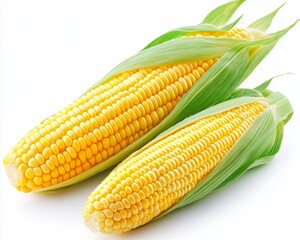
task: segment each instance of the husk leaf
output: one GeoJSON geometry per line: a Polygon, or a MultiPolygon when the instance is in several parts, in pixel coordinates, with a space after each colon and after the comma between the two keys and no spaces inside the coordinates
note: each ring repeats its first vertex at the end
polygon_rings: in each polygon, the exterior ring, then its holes
{"type": "Polygon", "coordinates": [[[202,23],[206,23],[216,25],[223,25],[227,23],[235,12],[244,1],[245,3],[245,0],[235,0],[222,5],[218,7],[212,11],[206,16],[202,22],[202,23]]]}

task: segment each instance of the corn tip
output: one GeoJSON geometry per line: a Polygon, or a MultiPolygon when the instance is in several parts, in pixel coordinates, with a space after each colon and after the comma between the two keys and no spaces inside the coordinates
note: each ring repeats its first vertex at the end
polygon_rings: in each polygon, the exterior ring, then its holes
{"type": "Polygon", "coordinates": [[[98,232],[100,231],[96,220],[96,214],[97,214],[95,211],[94,213],[86,215],[85,218],[85,225],[93,232],[98,232]]]}

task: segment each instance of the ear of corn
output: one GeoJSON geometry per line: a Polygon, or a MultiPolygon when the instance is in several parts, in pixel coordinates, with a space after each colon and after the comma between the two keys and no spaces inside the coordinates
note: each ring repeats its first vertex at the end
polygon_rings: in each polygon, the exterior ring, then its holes
{"type": "Polygon", "coordinates": [[[273,93],[267,97],[267,104],[269,105],[247,130],[247,134],[243,135],[238,141],[236,145],[232,148],[210,175],[206,178],[192,191],[188,194],[179,202],[163,214],[160,217],[176,209],[198,200],[212,191],[222,187],[239,177],[249,169],[268,163],[273,157],[279,151],[283,135],[283,128],[293,114],[293,110],[289,102],[286,97],[279,93],[273,93]]]}
{"type": "Polygon", "coordinates": [[[278,152],[282,139],[283,125],[291,116],[293,111],[287,99],[279,93],[273,93],[266,97],[246,97],[238,98],[227,101],[203,111],[175,125],[160,135],[154,140],[130,156],[111,172],[107,178],[93,191],[87,200],[84,210],[84,216],[87,226],[96,231],[101,231],[105,233],[115,232],[119,233],[128,231],[144,224],[154,219],[159,218],[176,209],[198,200],[209,193],[229,183],[251,168],[267,163],[278,152]]]}
{"type": "MultiPolygon", "coordinates": [[[[201,198],[212,191],[220,188],[231,182],[243,174],[249,169],[268,163],[275,155],[279,151],[283,135],[283,126],[289,121],[293,114],[293,110],[287,98],[279,92],[274,93],[267,88],[274,77],[254,89],[238,89],[233,95],[237,97],[236,92],[241,98],[232,99],[204,111],[191,117],[182,122],[183,126],[194,120],[198,117],[206,117],[211,114],[219,113],[220,109],[228,109],[228,107],[236,107],[236,104],[244,104],[249,102],[260,102],[265,108],[249,128],[244,136],[242,136],[222,160],[221,164],[203,181],[193,190],[186,195],[182,200],[159,216],[160,217],[176,209],[186,205],[201,198]]],[[[175,124],[173,128],[166,131],[162,135],[169,134],[177,128],[175,124]]],[[[180,123],[176,125],[181,126],[180,123]]]]}
{"type": "Polygon", "coordinates": [[[139,52],[116,67],[94,86],[87,91],[83,95],[60,112],[48,118],[22,138],[7,156],[4,162],[10,180],[17,189],[26,192],[34,192],[47,191],[68,186],[87,178],[121,161],[133,152],[154,138],[161,132],[188,116],[216,103],[233,92],[236,87],[243,81],[274,46],[277,42],[292,26],[279,32],[268,35],[249,29],[236,29],[228,31],[216,32],[219,26],[211,27],[200,25],[193,27],[181,28],[190,37],[170,39],[139,52]]]}

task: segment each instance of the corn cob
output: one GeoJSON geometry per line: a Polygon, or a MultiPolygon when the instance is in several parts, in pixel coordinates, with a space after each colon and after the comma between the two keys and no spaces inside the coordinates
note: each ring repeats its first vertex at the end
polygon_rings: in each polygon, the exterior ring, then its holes
{"type": "MultiPolygon", "coordinates": [[[[117,153],[160,123],[173,109],[182,97],[219,58],[209,59],[210,60],[161,67],[140,69],[122,73],[104,84],[90,90],[64,109],[44,121],[22,138],[19,142],[6,157],[5,163],[12,182],[17,189],[25,192],[34,191],[40,188],[48,187],[69,179],[91,168],[117,153]]],[[[219,35],[235,38],[248,38],[247,33],[240,29],[236,29],[221,33],[219,35]]],[[[220,36],[214,33],[205,33],[204,36],[220,36]]]]}
{"type": "MultiPolygon", "coordinates": [[[[248,43],[252,40],[263,35],[254,29],[231,28],[227,31],[228,26],[221,28],[199,25],[192,31],[187,31],[180,38],[158,44],[140,52],[120,65],[66,108],[45,120],[22,138],[8,154],[4,160],[6,170],[12,184],[19,190],[25,192],[35,192],[55,189],[70,185],[82,180],[122,160],[136,149],[149,141],[169,126],[192,113],[181,107],[174,111],[180,100],[188,94],[192,86],[195,91],[190,94],[208,97],[197,109],[198,111],[214,103],[221,97],[231,93],[253,69],[270,50],[272,48],[260,48],[264,54],[258,55],[248,60],[252,45],[242,45],[241,50],[230,52],[229,50],[240,43],[248,43]],[[211,91],[214,82],[221,85],[227,79],[232,82],[225,88],[221,88],[211,91]],[[228,64],[228,58],[239,63],[239,72],[234,65],[228,64]],[[185,46],[189,46],[189,55],[184,57],[185,46]],[[224,59],[215,67],[216,63],[224,54],[224,59]],[[210,47],[212,53],[208,55],[206,46],[210,47]],[[180,116],[167,117],[173,112],[180,116]],[[201,85],[206,86],[209,90],[202,90],[201,85]],[[205,73],[211,68],[211,76],[205,73]],[[199,43],[204,49],[199,52],[199,43]],[[159,54],[166,54],[166,50],[168,57],[163,57],[159,54]],[[162,128],[158,132],[157,127],[162,128]],[[166,61],[171,64],[164,64],[166,61]]],[[[269,42],[273,46],[278,39],[269,42]]],[[[185,100],[192,104],[191,98],[185,100]]],[[[252,46],[257,49],[258,44],[252,46]]]]}
{"type": "MultiPolygon", "coordinates": [[[[209,112],[213,112],[215,108],[220,112],[204,117],[193,117],[176,126],[171,130],[147,145],[141,150],[130,156],[124,161],[91,193],[86,202],[83,215],[87,226],[93,230],[108,233],[114,232],[119,233],[125,232],[140,226],[165,213],[177,204],[181,204],[179,208],[192,201],[193,196],[201,194],[199,188],[219,166],[218,177],[230,173],[234,176],[236,169],[226,169],[227,159],[239,156],[232,162],[236,165],[243,161],[238,170],[242,171],[250,157],[258,158],[267,156],[254,156],[258,153],[267,154],[263,151],[269,151],[270,156],[274,155],[274,146],[280,146],[281,134],[276,135],[282,127],[282,122],[288,120],[292,114],[292,110],[286,98],[279,94],[273,94],[268,98],[236,99],[212,108],[209,112]],[[243,152],[243,148],[255,150],[253,155],[243,152]],[[185,196],[188,202],[182,204],[182,200],[185,196]],[[261,138],[260,142],[255,142],[257,137],[261,138]],[[187,196],[191,190],[195,191],[187,196]],[[262,126],[266,127],[262,131],[262,126]],[[224,161],[224,165],[219,164],[224,161]]],[[[226,183],[226,176],[217,183],[221,185],[226,183]]],[[[259,165],[259,160],[252,165],[259,165]]],[[[218,182],[212,178],[213,183],[218,182]]],[[[211,191],[217,186],[212,186],[211,191]]]]}

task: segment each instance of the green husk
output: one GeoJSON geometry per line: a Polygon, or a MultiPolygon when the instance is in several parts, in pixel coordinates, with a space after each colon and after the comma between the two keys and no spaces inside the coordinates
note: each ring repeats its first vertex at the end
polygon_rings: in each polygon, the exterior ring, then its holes
{"type": "Polygon", "coordinates": [[[255,29],[265,32],[270,26],[273,20],[273,19],[277,13],[285,4],[285,3],[283,4],[273,11],[265,16],[257,20],[249,25],[248,28],[255,29]]]}
{"type": "Polygon", "coordinates": [[[221,26],[212,25],[207,23],[202,23],[198,25],[194,26],[188,26],[175,29],[162,35],[154,40],[146,46],[143,50],[153,47],[173,39],[179,38],[185,35],[190,33],[201,32],[216,32],[227,31],[234,27],[239,21],[242,17],[241,15],[240,17],[233,22],[229,24],[221,26]]]}
{"type": "Polygon", "coordinates": [[[212,11],[206,16],[202,22],[202,23],[206,23],[216,25],[223,25],[227,23],[234,13],[245,0],[236,0],[227,3],[218,7],[212,11]]]}
{"type": "Polygon", "coordinates": [[[203,118],[215,114],[220,113],[246,103],[257,101],[266,101],[271,105],[256,119],[243,135],[226,155],[215,169],[191,191],[175,205],[156,218],[157,219],[176,209],[184,206],[200,199],[210,193],[222,187],[235,180],[250,169],[268,163],[273,157],[279,151],[283,135],[283,127],[292,116],[293,110],[287,98],[280,93],[272,93],[267,97],[242,97],[223,102],[182,121],[158,136],[158,138],[151,142],[138,152],[171,134],[175,131],[203,118]]]}
{"type": "MultiPolygon", "coordinates": [[[[148,44],[144,49],[144,50],[176,38],[179,38],[186,34],[190,33],[199,32],[210,32],[227,31],[234,27],[238,23],[242,16],[241,16],[236,20],[228,25],[227,23],[231,17],[238,8],[245,0],[238,1],[232,1],[221,6],[215,9],[205,17],[205,19],[199,25],[193,26],[183,27],[172,30],[160,36],[148,44]]],[[[248,26],[249,29],[256,30],[258,35],[267,31],[278,11],[282,8],[284,4],[279,7],[270,13],[257,20],[248,26]]]]}
{"type": "Polygon", "coordinates": [[[232,99],[245,96],[250,97],[265,97],[269,96],[272,92],[271,91],[267,89],[271,83],[274,79],[292,73],[282,73],[284,74],[277,75],[267,80],[258,86],[254,88],[238,88],[231,93],[229,97],[225,97],[221,102],[232,99]]]}
{"type": "Polygon", "coordinates": [[[194,114],[227,98],[246,78],[272,49],[281,37],[293,27],[295,23],[281,31],[267,35],[255,41],[248,41],[240,39],[216,38],[205,37],[189,38],[176,38],[144,50],[131,57],[120,64],[110,72],[92,88],[107,81],[112,77],[120,73],[134,69],[156,66],[175,64],[204,60],[222,56],[218,62],[193,86],[177,105],[171,113],[157,126],[136,141],[107,160],[80,174],[70,179],[55,185],[37,191],[47,191],[68,186],[74,184],[98,173],[118,163],[153,139],[160,133],[189,116],[194,114]]]}
{"type": "Polygon", "coordinates": [[[199,25],[179,28],[172,30],[160,36],[147,45],[144,49],[146,49],[155,46],[172,39],[178,38],[188,33],[197,32],[207,32],[228,31],[237,24],[241,17],[240,16],[237,20],[230,24],[226,25],[227,23],[238,8],[245,0],[236,0],[227,3],[218,7],[210,12],[199,25]]]}

